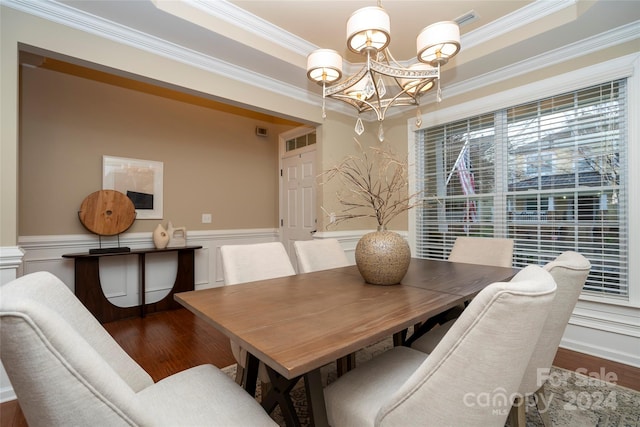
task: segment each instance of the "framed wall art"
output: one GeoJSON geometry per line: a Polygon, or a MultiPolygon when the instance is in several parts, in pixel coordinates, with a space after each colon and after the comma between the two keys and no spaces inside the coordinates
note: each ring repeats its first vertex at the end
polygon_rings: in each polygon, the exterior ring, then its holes
{"type": "Polygon", "coordinates": [[[103,189],[109,189],[118,191],[128,196],[132,201],[136,210],[136,219],[163,219],[163,162],[107,156],[103,158],[103,180],[102,185],[103,189]]]}

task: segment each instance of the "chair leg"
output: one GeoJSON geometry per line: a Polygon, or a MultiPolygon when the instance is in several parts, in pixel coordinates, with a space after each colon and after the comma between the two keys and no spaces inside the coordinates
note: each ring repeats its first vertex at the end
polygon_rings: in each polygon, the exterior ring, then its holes
{"type": "Polygon", "coordinates": [[[526,402],[525,398],[521,397],[517,397],[512,406],[510,410],[508,418],[510,427],[526,427],[526,402]]]}
{"type": "Polygon", "coordinates": [[[238,385],[242,385],[243,381],[244,369],[240,364],[237,364],[236,372],[235,381],[238,385]]]}
{"type": "Polygon", "coordinates": [[[404,346],[410,347],[413,342],[434,327],[439,323],[437,316],[433,316],[435,317],[430,318],[424,322],[422,322],[419,328],[415,328],[411,336],[404,339],[404,346]]]}
{"type": "Polygon", "coordinates": [[[271,387],[271,383],[269,382],[260,381],[261,389],[261,395],[262,397],[267,396],[269,392],[271,387]]]}
{"type": "Polygon", "coordinates": [[[549,415],[550,407],[550,403],[547,398],[543,384],[535,393],[535,400],[539,415],[544,426],[545,427],[552,427],[551,421],[549,415]]]}
{"type": "Polygon", "coordinates": [[[343,375],[347,372],[355,368],[356,363],[355,356],[355,352],[348,355],[337,360],[336,361],[336,368],[337,376],[339,377],[343,375]]]}

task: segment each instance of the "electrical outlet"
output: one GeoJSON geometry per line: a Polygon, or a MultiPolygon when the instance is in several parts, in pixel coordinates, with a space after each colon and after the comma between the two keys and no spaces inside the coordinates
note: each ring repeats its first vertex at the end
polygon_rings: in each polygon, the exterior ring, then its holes
{"type": "Polygon", "coordinates": [[[212,221],[212,215],[207,213],[203,213],[202,216],[202,223],[211,223],[212,221]]]}

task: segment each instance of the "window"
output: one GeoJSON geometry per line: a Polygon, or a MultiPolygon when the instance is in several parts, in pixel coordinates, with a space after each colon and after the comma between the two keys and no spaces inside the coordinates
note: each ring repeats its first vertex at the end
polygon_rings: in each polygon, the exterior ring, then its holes
{"type": "Polygon", "coordinates": [[[316,134],[315,130],[307,134],[290,139],[286,140],[285,145],[287,152],[290,151],[308,146],[316,143],[316,134]]]}
{"type": "Polygon", "coordinates": [[[566,250],[574,250],[586,256],[593,265],[584,292],[623,298],[628,297],[628,263],[626,203],[627,199],[626,162],[626,107],[626,80],[622,79],[503,109],[486,114],[432,127],[416,132],[416,186],[424,195],[424,204],[415,211],[417,257],[446,259],[457,235],[514,238],[514,267],[523,267],[529,264],[544,264],[566,250]]]}

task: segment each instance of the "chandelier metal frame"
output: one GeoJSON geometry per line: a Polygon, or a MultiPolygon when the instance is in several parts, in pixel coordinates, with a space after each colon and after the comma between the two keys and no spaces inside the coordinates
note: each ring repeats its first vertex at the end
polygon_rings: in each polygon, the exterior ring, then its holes
{"type": "Polygon", "coordinates": [[[460,39],[459,28],[456,22],[450,21],[439,22],[425,27],[417,37],[417,58],[419,62],[405,67],[395,60],[388,47],[390,40],[390,22],[387,14],[378,1],[378,7],[366,7],[358,10],[352,14],[347,23],[347,43],[349,50],[366,56],[366,61],[359,71],[340,82],[342,75],[342,58],[336,51],[328,49],[318,49],[307,56],[307,77],[323,86],[323,118],[326,118],[325,99],[329,97],[342,101],[355,108],[358,113],[356,132],[360,135],[364,130],[360,115],[373,110],[379,123],[379,140],[384,139],[382,123],[389,108],[395,106],[418,106],[416,124],[417,128],[421,126],[420,97],[438,83],[438,103],[441,99],[440,76],[440,67],[460,51],[460,39]]]}

